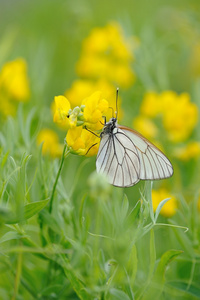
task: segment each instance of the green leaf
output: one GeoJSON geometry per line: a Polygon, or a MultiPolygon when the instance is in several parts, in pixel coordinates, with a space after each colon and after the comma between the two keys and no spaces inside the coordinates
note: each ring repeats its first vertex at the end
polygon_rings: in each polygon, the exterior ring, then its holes
{"type": "Polygon", "coordinates": [[[150,260],[149,269],[148,280],[150,280],[154,271],[156,259],[156,255],[155,242],[154,233],[153,229],[151,229],[150,234],[150,260]]]}
{"type": "Polygon", "coordinates": [[[110,290],[111,297],[109,298],[112,300],[130,300],[130,299],[126,293],[120,290],[113,288],[111,289],[110,290]]]}
{"type": "Polygon", "coordinates": [[[23,213],[22,217],[21,217],[14,215],[10,216],[6,221],[5,219],[5,223],[9,224],[13,224],[22,222],[30,218],[35,215],[44,208],[47,204],[49,200],[50,199],[45,199],[47,200],[43,200],[31,203],[24,206],[23,209],[24,213],[23,213]]]}
{"type": "Polygon", "coordinates": [[[174,227],[171,227],[173,230],[175,234],[177,240],[180,244],[184,251],[185,252],[191,257],[195,258],[196,256],[195,252],[193,247],[189,236],[181,229],[176,227],[177,224],[171,219],[169,220],[170,224],[174,225],[174,227]]]}
{"type": "Polygon", "coordinates": [[[168,282],[167,285],[174,288],[175,289],[180,292],[183,292],[184,296],[186,294],[194,296],[198,298],[199,300],[200,298],[200,287],[198,286],[192,285],[188,285],[188,283],[187,282],[179,281],[170,281],[172,282],[168,282]]]}
{"type": "Polygon", "coordinates": [[[130,278],[131,283],[134,283],[137,271],[138,263],[137,253],[137,249],[135,245],[133,245],[133,246],[130,253],[129,259],[127,265],[127,271],[130,278]]]}
{"type": "Polygon", "coordinates": [[[13,214],[12,213],[11,211],[7,209],[2,207],[1,209],[0,207],[0,224],[3,223],[7,222],[5,221],[11,218],[13,214]]]}
{"type": "Polygon", "coordinates": [[[89,300],[91,299],[91,295],[89,295],[84,284],[78,277],[74,270],[74,269],[69,262],[67,258],[60,255],[61,261],[60,263],[63,269],[65,274],[69,281],[73,289],[81,300],[89,300]]]}
{"type": "Polygon", "coordinates": [[[177,250],[170,250],[166,252],[162,255],[162,256],[155,271],[152,279],[149,285],[149,287],[145,292],[144,297],[143,295],[142,300],[147,300],[152,299],[157,300],[155,299],[160,299],[160,296],[163,290],[165,279],[165,272],[167,267],[169,263],[182,253],[183,253],[183,251],[177,250]]]}
{"type": "Polygon", "coordinates": [[[30,132],[31,124],[33,120],[33,118],[35,114],[36,109],[34,108],[33,108],[30,110],[26,120],[24,120],[24,117],[23,106],[21,103],[18,108],[18,122],[20,130],[20,132],[22,136],[24,142],[27,147],[29,146],[30,142],[30,132]]]}
{"type": "Polygon", "coordinates": [[[121,210],[123,216],[126,216],[128,212],[129,206],[129,202],[127,196],[124,194],[122,205],[121,210]]]}
{"type": "Polygon", "coordinates": [[[6,233],[1,237],[0,242],[1,243],[3,243],[11,240],[18,239],[22,237],[18,232],[14,231],[10,231],[6,233]]]}
{"type": "Polygon", "coordinates": [[[62,230],[59,225],[57,221],[54,217],[54,216],[50,214],[47,210],[45,210],[41,212],[40,215],[42,217],[44,224],[48,225],[49,228],[56,233],[59,234],[63,231],[62,230]]]}
{"type": "Polygon", "coordinates": [[[133,209],[131,211],[128,216],[128,218],[132,224],[139,216],[139,215],[141,208],[141,201],[139,200],[135,205],[133,209]]]}
{"type": "Polygon", "coordinates": [[[162,256],[159,262],[156,270],[154,276],[154,280],[161,283],[164,282],[164,277],[166,269],[169,263],[173,260],[179,255],[183,253],[183,251],[181,250],[170,250],[166,252],[162,255],[162,256]]]}
{"type": "Polygon", "coordinates": [[[146,199],[149,205],[149,210],[150,208],[149,214],[150,212],[150,217],[153,223],[155,223],[154,214],[152,200],[152,185],[153,185],[152,181],[146,181],[145,184],[145,189],[146,199]]]}
{"type": "Polygon", "coordinates": [[[53,283],[51,284],[48,285],[50,286],[44,287],[44,289],[40,291],[40,295],[43,296],[49,297],[51,299],[52,292],[53,293],[57,295],[63,290],[63,285],[61,284],[55,284],[53,283]]]}
{"type": "Polygon", "coordinates": [[[165,203],[169,201],[171,198],[167,198],[163,200],[159,203],[159,204],[156,210],[154,219],[155,221],[156,222],[160,212],[165,203]]]}
{"type": "Polygon", "coordinates": [[[31,125],[33,121],[33,119],[35,115],[36,110],[35,107],[31,109],[27,117],[25,126],[24,135],[25,140],[27,147],[30,143],[30,139],[31,140],[30,136],[31,130],[31,125]]]}
{"type": "Polygon", "coordinates": [[[1,169],[2,167],[2,170],[5,165],[7,161],[9,155],[9,151],[8,150],[2,158],[1,161],[1,169]]]}

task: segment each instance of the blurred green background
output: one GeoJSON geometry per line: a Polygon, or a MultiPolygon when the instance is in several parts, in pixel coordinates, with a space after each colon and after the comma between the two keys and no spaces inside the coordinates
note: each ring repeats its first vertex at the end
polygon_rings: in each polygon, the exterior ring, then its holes
{"type": "MultiPolygon", "coordinates": [[[[140,191],[147,194],[144,198],[150,201],[149,188],[142,182],[133,187],[123,190],[111,187],[105,183],[99,184],[100,179],[95,177],[95,157],[89,158],[71,155],[66,158],[61,179],[58,185],[53,212],[50,216],[45,202],[39,203],[37,207],[25,207],[25,205],[44,200],[50,196],[59,165],[59,159],[41,155],[41,147],[37,146],[36,140],[40,129],[47,127],[57,131],[61,145],[67,133],[54,125],[51,109],[54,96],[63,94],[78,77],[75,66],[80,57],[83,41],[95,27],[103,27],[113,20],[120,24],[126,37],[134,36],[138,43],[134,53],[134,61],[132,65],[136,78],[134,84],[127,89],[120,89],[120,96],[122,100],[123,118],[120,123],[132,127],[134,118],[140,114],[140,109],[145,93],[153,90],[158,93],[168,90],[174,90],[177,94],[187,92],[198,110],[200,105],[200,6],[199,0],[147,1],[99,1],[79,0],[36,1],[0,0],[0,69],[8,61],[21,57],[27,62],[30,85],[30,100],[19,107],[15,117],[1,118],[1,133],[0,137],[1,157],[0,264],[0,299],[155,299],[200,299],[199,278],[200,246],[199,213],[197,209],[199,196],[199,154],[190,160],[180,161],[173,156],[173,148],[164,136],[164,149],[172,161],[175,171],[174,177],[166,181],[153,183],[155,188],[163,186],[177,198],[178,206],[176,214],[171,217],[159,216],[159,223],[168,225],[152,226],[150,213],[151,209],[146,201],[136,202],[141,198],[140,191]],[[188,227],[189,231],[184,234],[184,229],[170,228],[171,225],[188,227]],[[10,217],[9,213],[14,213],[16,218],[10,217]],[[32,210],[29,215],[26,209],[32,210]],[[177,258],[170,264],[173,258],[177,258]]],[[[198,123],[187,140],[178,146],[185,146],[191,140],[199,141],[200,133],[198,123]]],[[[110,97],[115,98],[115,88],[110,97]]]]}

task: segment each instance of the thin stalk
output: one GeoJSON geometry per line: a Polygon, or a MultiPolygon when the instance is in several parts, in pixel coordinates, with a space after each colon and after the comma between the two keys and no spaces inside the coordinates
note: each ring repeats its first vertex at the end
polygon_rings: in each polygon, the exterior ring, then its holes
{"type": "Polygon", "coordinates": [[[53,187],[50,199],[49,209],[49,213],[53,212],[52,211],[53,201],[56,188],[58,181],[58,180],[60,176],[64,161],[65,157],[65,152],[67,145],[65,144],[64,146],[62,155],[59,168],[58,171],[53,187]]]}
{"type": "Polygon", "coordinates": [[[22,252],[19,252],[18,256],[17,267],[15,278],[14,289],[14,291],[13,295],[12,300],[15,300],[17,296],[18,292],[19,285],[20,281],[21,274],[22,262],[22,252]]]}

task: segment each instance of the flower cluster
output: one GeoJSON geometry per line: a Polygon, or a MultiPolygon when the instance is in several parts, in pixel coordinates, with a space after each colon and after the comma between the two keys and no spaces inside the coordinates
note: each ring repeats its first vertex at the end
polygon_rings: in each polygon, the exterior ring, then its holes
{"type": "Polygon", "coordinates": [[[174,156],[180,160],[183,161],[189,161],[190,159],[194,159],[198,157],[200,157],[200,142],[195,141],[191,141],[184,146],[177,147],[174,152],[174,156]]]}
{"type": "MultiPolygon", "coordinates": [[[[83,98],[100,89],[103,93],[103,97],[111,99],[109,102],[109,106],[114,108],[116,104],[114,103],[115,97],[110,96],[115,94],[116,85],[121,87],[119,88],[128,88],[134,81],[135,75],[132,69],[131,65],[134,60],[133,51],[134,46],[136,43],[133,39],[133,37],[127,39],[124,35],[122,29],[119,24],[115,22],[116,23],[110,23],[104,27],[98,28],[94,28],[86,39],[83,41],[81,55],[77,63],[76,70],[77,74],[80,78],[74,81],[72,85],[64,94],[71,102],[72,107],[80,106],[83,98]]],[[[105,117],[109,118],[113,115],[110,109],[105,117]]],[[[122,109],[119,109],[118,119],[123,114],[122,109]]],[[[120,98],[118,102],[118,108],[120,105],[120,98]]]]}
{"type": "Polygon", "coordinates": [[[121,87],[127,88],[134,82],[135,76],[132,70],[131,65],[134,59],[132,52],[133,52],[133,38],[127,39],[125,38],[121,27],[116,23],[110,23],[106,26],[101,28],[94,28],[91,32],[89,36],[83,41],[81,56],[77,64],[77,73],[80,77],[85,78],[89,78],[97,80],[100,78],[103,78],[110,82],[115,83],[121,87]]]}
{"type": "Polygon", "coordinates": [[[183,93],[179,95],[172,91],[165,91],[160,94],[155,93],[151,92],[146,94],[141,109],[141,113],[147,117],[152,118],[161,117],[163,126],[167,132],[169,140],[173,142],[181,142],[186,140],[190,135],[197,123],[198,117],[198,110],[196,105],[190,101],[190,97],[188,93],[183,93]]]}
{"type": "Polygon", "coordinates": [[[25,102],[29,99],[30,93],[29,82],[27,74],[27,66],[25,60],[21,58],[15,60],[4,64],[0,72],[0,110],[1,114],[5,116],[10,115],[14,115],[16,108],[18,102],[25,102]]]}
{"type": "MultiPolygon", "coordinates": [[[[198,109],[196,104],[191,102],[189,94],[183,93],[179,95],[172,91],[165,91],[159,94],[154,92],[148,92],[145,96],[142,103],[140,111],[140,115],[135,119],[133,124],[136,129],[142,133],[148,138],[157,139],[161,136],[165,136],[168,140],[174,144],[181,143],[185,142],[191,135],[198,121],[198,109]]],[[[176,152],[175,156],[183,158],[187,156],[182,152],[188,153],[191,149],[193,153],[191,157],[198,153],[198,148],[197,144],[193,144],[185,149],[181,148],[181,150],[176,152]]]]}
{"type": "MultiPolygon", "coordinates": [[[[83,101],[82,99],[87,98],[89,94],[90,95],[94,93],[96,91],[101,91],[102,93],[102,97],[106,99],[110,98],[109,99],[108,103],[111,108],[115,108],[116,104],[115,89],[112,84],[107,81],[103,79],[100,79],[96,81],[79,79],[74,81],[70,89],[66,90],[65,94],[64,94],[67,99],[70,99],[70,102],[72,107],[81,106],[83,101]]],[[[118,97],[118,119],[120,120],[123,114],[123,111],[120,105],[121,101],[120,97],[118,97]]],[[[105,113],[105,118],[110,119],[113,115],[113,111],[110,109],[105,113]]]]}
{"type": "MultiPolygon", "coordinates": [[[[116,89],[115,84],[119,85],[123,88],[127,88],[133,83],[135,76],[132,70],[131,65],[134,59],[133,54],[133,38],[126,39],[119,24],[115,23],[111,23],[101,28],[94,28],[89,35],[83,42],[81,55],[76,67],[77,75],[81,77],[74,81],[71,87],[65,91],[64,96],[55,97],[55,101],[52,105],[52,109],[54,117],[54,122],[61,128],[68,131],[66,139],[68,146],[70,146],[72,152],[83,155],[92,155],[97,153],[99,140],[94,134],[90,133],[87,129],[91,131],[98,131],[102,129],[104,122],[103,116],[109,119],[115,115],[114,110],[116,107],[116,100],[115,93],[116,89]],[[111,101],[104,100],[109,98],[111,101]]],[[[123,113],[120,107],[120,97],[118,100],[118,119],[120,119],[123,113]]]]}
{"type": "Polygon", "coordinates": [[[109,108],[108,101],[102,97],[102,93],[100,91],[96,91],[96,92],[82,100],[79,107],[78,105],[72,109],[69,100],[64,96],[59,96],[55,97],[54,118],[54,122],[59,124],[63,126],[68,129],[66,137],[66,140],[69,151],[75,154],[91,156],[97,153],[100,140],[98,136],[93,132],[98,132],[102,129],[104,122],[103,116],[105,116],[109,108]]]}

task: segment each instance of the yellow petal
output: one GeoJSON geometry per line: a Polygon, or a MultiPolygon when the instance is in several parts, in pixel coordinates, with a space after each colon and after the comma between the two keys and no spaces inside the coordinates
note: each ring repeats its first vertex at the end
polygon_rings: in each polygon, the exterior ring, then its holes
{"type": "Polygon", "coordinates": [[[90,156],[97,154],[99,145],[94,145],[98,143],[99,144],[100,139],[90,132],[84,129],[80,126],[78,127],[72,128],[68,130],[66,137],[66,140],[68,145],[71,149],[71,152],[75,154],[81,155],[85,155],[90,156]]]}
{"type": "Polygon", "coordinates": [[[64,125],[69,122],[68,118],[68,114],[71,107],[70,108],[70,103],[65,96],[55,96],[54,98],[55,104],[54,119],[53,117],[54,122],[58,123],[62,123],[64,125]]]}

